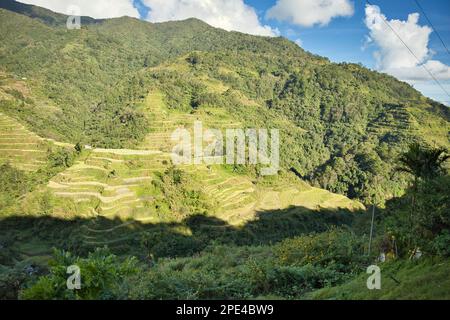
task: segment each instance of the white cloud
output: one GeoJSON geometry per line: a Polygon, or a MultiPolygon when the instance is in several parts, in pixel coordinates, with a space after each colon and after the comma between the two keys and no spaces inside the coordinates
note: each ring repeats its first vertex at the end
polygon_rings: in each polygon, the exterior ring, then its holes
{"type": "Polygon", "coordinates": [[[20,0],[20,2],[39,6],[49,9],[53,11],[65,14],[71,14],[70,6],[75,6],[79,7],[81,11],[80,14],[84,16],[88,16],[99,19],[126,16],[139,18],[139,12],[133,5],[133,0],[20,0]]]}
{"type": "Polygon", "coordinates": [[[411,67],[396,68],[394,67],[383,70],[386,72],[395,76],[400,79],[410,82],[426,80],[432,79],[428,71],[430,71],[437,80],[450,80],[450,67],[437,60],[429,60],[422,65],[419,65],[411,67]]]}
{"type": "Polygon", "coordinates": [[[334,17],[348,17],[353,15],[354,11],[353,4],[348,0],[277,0],[276,5],[269,9],[266,15],[267,19],[274,19],[306,27],[311,27],[317,24],[324,26],[328,24],[334,17]]]}
{"type": "Polygon", "coordinates": [[[419,18],[419,13],[411,13],[406,21],[396,20],[387,20],[386,16],[382,14],[378,6],[371,5],[367,5],[365,10],[366,14],[365,22],[370,31],[370,41],[380,49],[374,53],[377,64],[377,68],[398,78],[412,83],[418,81],[424,81],[432,79],[430,75],[424,68],[428,69],[438,80],[446,80],[450,79],[450,67],[439,61],[430,59],[432,53],[428,47],[429,39],[432,29],[427,26],[421,26],[418,24],[419,18]],[[406,44],[414,54],[415,58],[411,53],[399,39],[395,33],[389,28],[388,22],[398,35],[406,44]]]}
{"type": "Polygon", "coordinates": [[[302,47],[303,43],[301,39],[299,38],[297,38],[294,42],[300,47],[302,47]]]}
{"type": "Polygon", "coordinates": [[[151,9],[146,20],[153,22],[158,22],[187,19],[192,17],[200,19],[213,26],[224,29],[228,31],[237,31],[256,35],[271,36],[275,36],[279,34],[278,30],[274,29],[269,26],[261,24],[253,7],[246,5],[243,0],[143,0],[143,3],[151,9]]]}

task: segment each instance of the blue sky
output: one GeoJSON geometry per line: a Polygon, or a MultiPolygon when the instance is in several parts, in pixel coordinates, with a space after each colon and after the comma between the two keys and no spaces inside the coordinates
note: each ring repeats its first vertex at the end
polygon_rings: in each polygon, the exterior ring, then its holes
{"type": "MultiPolygon", "coordinates": [[[[365,16],[365,1],[353,1],[355,14],[351,17],[337,17],[325,26],[304,27],[268,20],[262,22],[278,27],[282,35],[292,40],[301,39],[303,48],[314,53],[325,56],[336,62],[348,61],[355,62],[360,62],[369,67],[375,67],[373,56],[374,47],[367,50],[362,50],[368,30],[364,22],[365,16]],[[288,30],[294,30],[297,34],[291,35],[288,30]]],[[[450,47],[450,0],[418,0],[421,6],[447,46],[450,47]]],[[[387,18],[405,20],[410,13],[416,12],[420,13],[419,9],[413,0],[370,0],[371,4],[378,5],[387,18]]],[[[430,37],[429,48],[437,53],[434,57],[450,65],[450,55],[445,50],[438,38],[434,33],[430,37]]],[[[264,20],[265,13],[275,2],[275,0],[244,0],[256,9],[260,17],[264,20]]],[[[419,24],[428,25],[426,20],[421,14],[419,24]]]]}
{"type": "MultiPolygon", "coordinates": [[[[89,15],[96,18],[129,15],[153,22],[184,19],[192,16],[203,20],[212,25],[228,30],[234,30],[253,34],[274,36],[280,35],[295,41],[304,49],[318,55],[324,56],[335,62],[350,62],[361,63],[366,67],[393,75],[411,84],[425,95],[450,105],[450,54],[443,46],[436,33],[431,27],[414,0],[369,0],[375,6],[367,9],[366,2],[361,0],[163,0],[20,0],[64,13],[64,7],[70,4],[80,5],[83,15],[89,15]],[[388,25],[392,27],[411,49],[418,59],[411,55],[388,25]],[[440,84],[436,83],[426,70],[430,71],[440,84]],[[419,17],[412,14],[419,13],[419,17]]],[[[450,0],[417,0],[446,45],[450,48],[450,0]]]]}

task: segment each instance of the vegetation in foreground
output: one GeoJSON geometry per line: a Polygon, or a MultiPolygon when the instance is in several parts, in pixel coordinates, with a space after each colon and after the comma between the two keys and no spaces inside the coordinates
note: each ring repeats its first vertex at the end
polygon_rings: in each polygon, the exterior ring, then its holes
{"type": "Polygon", "coordinates": [[[382,277],[380,290],[367,290],[366,282],[369,275],[365,272],[351,280],[339,286],[321,289],[306,295],[305,299],[372,300],[378,299],[389,300],[395,300],[399,299],[406,300],[450,300],[450,279],[448,275],[448,271],[450,267],[449,259],[425,258],[421,261],[413,261],[405,260],[401,261],[389,262],[381,266],[381,273],[382,277]]]}
{"type": "MultiPolygon", "coordinates": [[[[144,239],[141,247],[135,253],[148,252],[145,256],[120,253],[117,249],[97,248],[87,255],[78,256],[65,251],[57,250],[51,259],[49,272],[45,271],[45,263],[38,267],[39,261],[27,274],[23,272],[24,265],[14,265],[12,257],[4,254],[2,259],[13,264],[2,273],[1,286],[3,298],[14,292],[22,299],[244,299],[269,298],[302,299],[448,299],[449,286],[447,273],[450,255],[450,232],[449,197],[450,177],[444,174],[433,165],[429,169],[436,173],[417,178],[417,184],[410,189],[405,196],[388,201],[386,208],[376,208],[375,235],[372,245],[372,254],[368,253],[368,246],[371,212],[338,215],[326,224],[328,213],[312,212],[291,216],[290,223],[298,221],[306,228],[305,233],[293,236],[291,228],[299,228],[292,224],[283,230],[276,222],[287,218],[287,212],[279,212],[264,222],[264,215],[253,227],[245,226],[243,230],[236,230],[225,225],[190,225],[193,234],[178,240],[176,231],[169,236],[167,232],[160,233],[166,235],[163,248],[154,247],[156,237],[144,239]],[[382,269],[382,291],[371,292],[366,286],[366,267],[371,264],[379,264],[382,269]],[[67,266],[74,264],[80,266],[82,273],[82,290],[66,290],[67,266]],[[202,242],[205,246],[189,252],[197,241],[202,242]],[[380,252],[385,253],[387,262],[377,261],[380,252]],[[309,215],[313,215],[312,225],[305,226],[309,215]],[[419,248],[422,255],[420,259],[412,258],[419,248]],[[276,233],[279,238],[271,238],[276,233]]],[[[21,233],[34,231],[43,221],[28,223],[21,233]]],[[[429,150],[421,148],[422,161],[429,150]]],[[[50,239],[55,239],[59,231],[53,230],[50,239]]],[[[131,242],[125,250],[133,250],[131,242]]],[[[9,222],[20,230],[19,224],[9,222]]],[[[4,227],[8,222],[2,221],[4,227]]]]}

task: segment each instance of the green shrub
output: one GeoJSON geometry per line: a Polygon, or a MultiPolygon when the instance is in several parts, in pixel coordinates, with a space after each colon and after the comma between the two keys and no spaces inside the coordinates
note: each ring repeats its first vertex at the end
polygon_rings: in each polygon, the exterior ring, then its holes
{"type": "Polygon", "coordinates": [[[274,253],[281,265],[292,265],[296,266],[309,265],[325,268],[331,268],[340,272],[352,272],[359,269],[362,263],[367,262],[368,258],[365,254],[366,239],[351,232],[336,228],[326,232],[288,239],[276,246],[274,253]]]}
{"type": "Polygon", "coordinates": [[[158,179],[152,181],[153,186],[159,190],[162,197],[157,199],[158,204],[158,210],[161,211],[167,206],[174,215],[179,219],[187,217],[196,214],[204,214],[212,208],[210,202],[205,194],[201,190],[200,186],[192,183],[192,181],[186,173],[174,167],[170,167],[163,173],[158,173],[158,179]]]}
{"type": "Polygon", "coordinates": [[[40,300],[53,299],[111,299],[115,297],[119,294],[117,291],[125,277],[137,273],[137,261],[133,258],[128,258],[122,261],[117,257],[109,253],[107,249],[98,249],[89,254],[87,258],[78,258],[73,256],[67,252],[55,252],[54,261],[51,262],[50,274],[46,276],[41,277],[38,281],[22,291],[20,295],[20,299],[36,299],[40,300]],[[81,290],[68,290],[66,285],[68,276],[67,267],[71,265],[76,265],[80,268],[81,278],[81,290]]]}
{"type": "Polygon", "coordinates": [[[433,250],[437,255],[444,257],[450,257],[450,232],[449,230],[445,230],[434,239],[432,244],[433,250]]]}
{"type": "Polygon", "coordinates": [[[29,178],[24,172],[13,167],[8,163],[0,165],[0,210],[14,203],[14,200],[18,197],[24,194],[30,190],[29,178]]]}

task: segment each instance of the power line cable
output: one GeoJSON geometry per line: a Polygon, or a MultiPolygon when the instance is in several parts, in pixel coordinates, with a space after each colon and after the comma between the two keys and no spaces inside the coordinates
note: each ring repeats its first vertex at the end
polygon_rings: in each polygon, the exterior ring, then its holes
{"type": "Polygon", "coordinates": [[[449,55],[450,55],[450,52],[440,35],[439,33],[434,26],[431,21],[428,17],[423,8],[419,3],[418,0],[414,0],[416,4],[417,5],[428,22],[438,37],[443,46],[449,55]]]}
{"type": "MultiPolygon", "coordinates": [[[[432,78],[450,99],[450,95],[440,82],[437,79],[425,65],[426,64],[421,63],[420,59],[418,58],[406,43],[395,30],[386,19],[382,19],[383,21],[397,37],[409,51],[415,58],[418,62],[419,66],[420,64],[432,78]]],[[[368,5],[373,6],[368,0],[365,0],[368,5]]]]}

